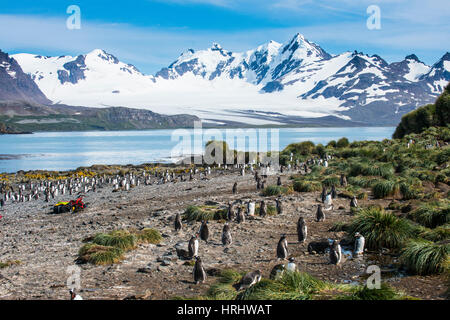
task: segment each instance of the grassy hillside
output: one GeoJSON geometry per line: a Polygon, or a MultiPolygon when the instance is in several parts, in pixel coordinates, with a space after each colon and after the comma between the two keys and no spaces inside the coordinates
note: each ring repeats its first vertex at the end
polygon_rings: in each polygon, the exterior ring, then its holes
{"type": "Polygon", "coordinates": [[[393,135],[394,138],[402,138],[406,135],[412,133],[419,133],[432,126],[447,126],[450,122],[450,83],[449,83],[440,97],[439,97],[434,104],[430,104],[419,108],[403,116],[401,121],[393,135]]]}

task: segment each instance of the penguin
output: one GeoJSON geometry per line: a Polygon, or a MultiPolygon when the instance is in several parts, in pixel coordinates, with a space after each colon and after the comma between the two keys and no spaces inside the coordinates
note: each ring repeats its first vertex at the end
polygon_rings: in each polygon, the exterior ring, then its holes
{"type": "Polygon", "coordinates": [[[222,243],[224,246],[231,245],[232,243],[232,238],[230,226],[228,223],[225,223],[224,228],[223,226],[222,239],[222,243]]]}
{"type": "Polygon", "coordinates": [[[237,193],[237,182],[235,182],[232,188],[232,193],[235,194],[237,193]]]}
{"type": "Polygon", "coordinates": [[[264,200],[262,200],[260,206],[259,214],[261,217],[265,217],[267,214],[267,209],[266,204],[264,200]]]}
{"type": "Polygon", "coordinates": [[[292,272],[298,271],[297,270],[297,265],[295,263],[295,259],[296,258],[293,257],[289,258],[289,261],[286,267],[286,270],[292,272]]]}
{"type": "Polygon", "coordinates": [[[321,195],[321,199],[322,203],[324,203],[326,199],[327,193],[326,187],[324,186],[323,186],[321,195]]]}
{"type": "Polygon", "coordinates": [[[354,195],[350,202],[350,207],[352,208],[356,208],[358,207],[357,200],[355,196],[354,195]]]}
{"type": "Polygon", "coordinates": [[[4,206],[4,200],[2,197],[0,200],[0,208],[3,208],[4,206]]]}
{"type": "Polygon", "coordinates": [[[241,223],[245,222],[245,217],[244,212],[241,207],[238,207],[238,213],[237,211],[236,221],[237,223],[241,223]]]}
{"type": "Polygon", "coordinates": [[[247,289],[249,288],[260,281],[262,276],[262,274],[261,270],[258,270],[247,273],[243,278],[242,278],[239,284],[238,291],[242,290],[243,289],[247,289]]]}
{"type": "Polygon", "coordinates": [[[354,250],[353,254],[356,256],[361,255],[364,253],[365,239],[359,232],[356,232],[355,234],[355,238],[356,238],[354,246],[354,250]]]}
{"type": "Polygon", "coordinates": [[[327,194],[325,198],[324,204],[327,211],[333,209],[332,198],[331,193],[329,194],[327,194]]]}
{"type": "Polygon", "coordinates": [[[341,188],[342,187],[346,187],[347,185],[347,180],[344,174],[341,174],[340,181],[341,188]]]}
{"type": "Polygon", "coordinates": [[[283,213],[283,208],[281,199],[276,199],[275,202],[276,200],[276,204],[277,214],[279,214],[279,215],[283,213]]]}
{"type": "Polygon", "coordinates": [[[255,202],[249,201],[247,205],[247,208],[248,216],[253,217],[255,213],[255,202]]]}
{"type": "Polygon", "coordinates": [[[233,221],[235,218],[235,213],[233,205],[230,201],[228,204],[227,219],[229,221],[233,221]]]}
{"type": "Polygon", "coordinates": [[[281,177],[279,176],[278,175],[277,182],[277,186],[281,186],[282,185],[281,181],[281,177]]]}
{"type": "Polygon", "coordinates": [[[200,233],[200,239],[206,241],[204,242],[208,243],[209,233],[208,225],[206,220],[203,220],[201,225],[199,233],[200,233]]]}
{"type": "Polygon", "coordinates": [[[332,185],[331,191],[331,195],[332,199],[335,199],[337,197],[337,193],[336,190],[335,185],[332,185]]]}
{"type": "Polygon", "coordinates": [[[83,299],[80,295],[76,294],[74,289],[70,289],[69,291],[71,300],[83,300],[83,299]]]}
{"type": "Polygon", "coordinates": [[[330,247],[330,254],[329,252],[330,262],[333,264],[337,265],[341,262],[342,256],[341,247],[337,240],[333,240],[333,241],[330,247]]]}
{"type": "Polygon", "coordinates": [[[175,219],[174,225],[175,227],[175,231],[178,232],[182,229],[182,225],[181,216],[179,213],[177,213],[175,219]]]}
{"type": "Polygon", "coordinates": [[[277,258],[282,260],[286,259],[288,255],[287,246],[287,242],[286,235],[283,234],[280,239],[277,246],[277,258]]]}
{"type": "Polygon", "coordinates": [[[273,267],[270,274],[270,279],[272,280],[276,280],[280,278],[284,273],[285,271],[286,265],[282,263],[283,264],[278,264],[273,267]]]}
{"type": "Polygon", "coordinates": [[[325,219],[325,215],[322,209],[322,205],[320,203],[317,208],[316,216],[316,220],[317,222],[324,221],[325,219]]]}
{"type": "Polygon", "coordinates": [[[297,224],[297,227],[298,241],[302,243],[306,241],[307,237],[307,226],[305,221],[303,217],[299,217],[297,224]]]}
{"type": "Polygon", "coordinates": [[[261,188],[261,179],[258,177],[256,186],[257,190],[260,190],[261,188]]]}
{"type": "Polygon", "coordinates": [[[189,257],[191,258],[197,256],[198,254],[199,243],[198,238],[198,233],[194,234],[196,235],[192,235],[188,245],[188,249],[189,257]]]}
{"type": "Polygon", "coordinates": [[[195,284],[202,283],[206,280],[206,272],[205,272],[201,258],[198,256],[196,256],[195,259],[196,259],[193,271],[193,275],[195,284]]]}

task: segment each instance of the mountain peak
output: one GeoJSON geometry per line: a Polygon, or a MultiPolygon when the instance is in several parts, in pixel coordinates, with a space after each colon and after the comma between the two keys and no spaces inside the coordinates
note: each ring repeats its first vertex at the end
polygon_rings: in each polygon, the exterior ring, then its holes
{"type": "Polygon", "coordinates": [[[114,63],[115,64],[119,63],[119,60],[113,55],[106,52],[105,50],[101,49],[94,49],[85,56],[87,56],[98,57],[106,61],[109,61],[114,63]]]}
{"type": "Polygon", "coordinates": [[[406,55],[405,60],[413,60],[417,62],[421,62],[418,57],[414,54],[411,54],[407,56],[406,55]]]}
{"type": "Polygon", "coordinates": [[[222,46],[218,43],[217,42],[213,42],[212,47],[211,45],[211,50],[214,51],[219,51],[223,50],[222,46]]]}

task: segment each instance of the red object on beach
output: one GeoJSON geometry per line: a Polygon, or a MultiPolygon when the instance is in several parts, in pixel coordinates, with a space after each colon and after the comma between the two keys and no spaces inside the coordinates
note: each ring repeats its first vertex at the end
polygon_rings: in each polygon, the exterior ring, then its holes
{"type": "Polygon", "coordinates": [[[2,217],[4,216],[0,215],[0,219],[4,218],[2,217]]]}

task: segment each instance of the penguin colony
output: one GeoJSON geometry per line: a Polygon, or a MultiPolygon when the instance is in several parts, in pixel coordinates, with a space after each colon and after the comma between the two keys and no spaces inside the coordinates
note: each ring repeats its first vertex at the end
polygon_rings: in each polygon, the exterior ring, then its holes
{"type": "MultiPolygon", "coordinates": [[[[14,187],[4,184],[0,184],[0,211],[6,211],[8,204],[43,199],[47,202],[54,199],[66,200],[68,195],[74,196],[95,192],[100,188],[112,187],[113,192],[125,192],[140,184],[149,185],[183,182],[197,179],[206,180],[211,173],[211,166],[200,172],[195,168],[186,173],[176,174],[167,169],[164,173],[156,172],[152,175],[145,171],[138,174],[129,173],[124,175],[85,177],[78,177],[64,180],[31,182],[20,184],[14,187]]],[[[267,200],[261,200],[257,211],[257,202],[250,199],[244,208],[240,205],[243,201],[228,202],[227,221],[223,226],[221,242],[225,248],[233,245],[233,223],[246,223],[246,219],[252,218],[257,214],[264,219],[267,215],[267,200]]],[[[204,241],[204,246],[209,244],[210,231],[207,220],[203,220],[197,232],[190,237],[187,250],[177,248],[177,254],[180,259],[195,260],[193,271],[193,277],[196,284],[205,282],[207,276],[203,262],[199,254],[200,240],[204,241]]],[[[275,266],[270,275],[272,279],[278,277],[284,272],[297,270],[294,257],[289,257],[287,234],[281,234],[275,251],[277,260],[289,261],[275,266]]],[[[331,243],[317,242],[309,242],[308,247],[308,252],[321,253],[329,252],[329,263],[337,265],[342,262],[342,250],[338,241],[334,239],[331,243]]],[[[275,170],[269,166],[265,167],[261,164],[255,165],[234,165],[239,171],[241,176],[245,176],[247,167],[254,176],[257,191],[265,188],[268,170],[275,170]]],[[[322,203],[317,206],[316,213],[316,221],[321,222],[325,220],[325,212],[333,209],[333,200],[337,197],[335,185],[329,191],[324,186],[320,199],[322,203]]],[[[331,159],[328,155],[326,159],[311,159],[302,164],[298,163],[293,166],[282,167],[276,168],[282,173],[287,170],[307,173],[311,165],[317,164],[326,167],[331,159]]],[[[239,284],[239,290],[248,288],[261,280],[262,273],[261,269],[247,273],[239,284]]],[[[299,216],[297,223],[297,239],[299,243],[306,243],[308,236],[308,228],[304,216],[299,216]]],[[[355,256],[362,255],[364,251],[364,238],[360,233],[356,233],[353,252],[355,256]]],[[[177,213],[173,221],[173,228],[177,234],[183,231],[183,223],[181,214],[177,213]]],[[[275,199],[277,214],[283,214],[283,202],[281,197],[275,199]]],[[[236,181],[231,188],[232,195],[238,195],[239,185],[236,181]]],[[[346,176],[342,175],[340,179],[340,186],[347,186],[346,176]]],[[[350,207],[354,208],[358,206],[355,196],[350,202],[350,207]]],[[[82,298],[71,291],[71,298],[76,300],[82,298]]],[[[277,176],[277,186],[282,186],[281,177],[277,176]]],[[[223,169],[228,170],[228,166],[224,165],[223,169]]]]}

